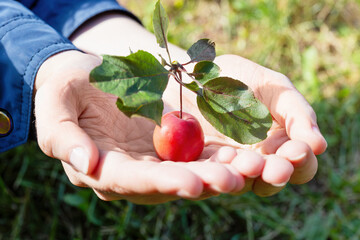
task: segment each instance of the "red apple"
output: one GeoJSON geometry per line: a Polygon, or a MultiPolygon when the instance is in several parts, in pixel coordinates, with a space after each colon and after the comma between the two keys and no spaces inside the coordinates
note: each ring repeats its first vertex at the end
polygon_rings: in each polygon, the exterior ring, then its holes
{"type": "Polygon", "coordinates": [[[204,147],[204,135],[200,124],[196,118],[190,114],[182,112],[182,118],[179,117],[180,111],[174,111],[166,114],[162,117],[161,126],[156,126],[153,136],[153,142],[156,152],[160,159],[165,160],[188,162],[196,160],[202,152],[204,147]]]}

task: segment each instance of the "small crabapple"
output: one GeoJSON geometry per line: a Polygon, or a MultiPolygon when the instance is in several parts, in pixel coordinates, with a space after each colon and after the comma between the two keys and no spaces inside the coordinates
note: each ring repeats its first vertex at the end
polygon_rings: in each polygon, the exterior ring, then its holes
{"type": "Polygon", "coordinates": [[[204,147],[204,134],[200,124],[196,118],[190,114],[183,112],[180,119],[180,111],[173,111],[162,116],[161,126],[156,126],[153,136],[153,142],[156,152],[160,159],[165,160],[187,162],[196,160],[202,152],[204,147]]]}

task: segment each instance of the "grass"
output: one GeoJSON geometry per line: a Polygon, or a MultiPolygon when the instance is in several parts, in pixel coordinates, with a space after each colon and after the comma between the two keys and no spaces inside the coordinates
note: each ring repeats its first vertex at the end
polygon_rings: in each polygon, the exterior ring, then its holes
{"type": "MultiPolygon", "coordinates": [[[[309,183],[301,186],[290,185],[276,196],[261,198],[250,193],[240,196],[221,196],[203,201],[195,202],[181,200],[156,206],[139,206],[125,201],[105,202],[98,200],[91,190],[74,187],[67,179],[59,162],[43,155],[34,142],[24,145],[0,155],[0,239],[192,239],[228,239],[232,240],[273,239],[360,239],[360,211],[357,206],[360,202],[360,114],[357,110],[360,103],[360,1],[350,0],[331,1],[327,0],[314,1],[284,0],[274,1],[256,0],[248,1],[226,0],[209,1],[201,0],[162,0],[171,20],[169,40],[187,49],[198,38],[208,37],[217,43],[218,54],[227,53],[239,54],[256,62],[287,75],[309,101],[317,113],[319,125],[328,142],[328,150],[319,157],[319,170],[315,178],[309,183]]],[[[151,27],[151,14],[155,0],[124,0],[128,7],[140,17],[147,28],[151,27]]]]}

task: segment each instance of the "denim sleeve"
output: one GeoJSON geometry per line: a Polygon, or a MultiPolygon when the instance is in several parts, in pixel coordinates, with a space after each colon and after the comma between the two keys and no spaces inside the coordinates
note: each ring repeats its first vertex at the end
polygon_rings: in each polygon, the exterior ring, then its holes
{"type": "MultiPolygon", "coordinates": [[[[122,6],[115,0],[44,0],[33,0],[32,4],[28,4],[32,11],[64,36],[68,37],[82,24],[86,21],[95,16],[102,13],[111,11],[115,11],[133,17],[136,21],[140,22],[132,13],[127,10],[122,6]]],[[[29,0],[22,0],[25,2],[29,2],[29,0]]]]}
{"type": "MultiPolygon", "coordinates": [[[[76,48],[68,39],[59,34],[57,30],[47,24],[32,12],[17,1],[9,0],[1,0],[0,3],[0,152],[2,152],[26,142],[28,137],[30,125],[30,120],[32,108],[32,97],[34,81],[37,72],[42,63],[49,57],[59,52],[67,50],[75,50],[76,48]]],[[[67,31],[71,31],[72,27],[66,27],[65,25],[61,26],[67,31]]]]}

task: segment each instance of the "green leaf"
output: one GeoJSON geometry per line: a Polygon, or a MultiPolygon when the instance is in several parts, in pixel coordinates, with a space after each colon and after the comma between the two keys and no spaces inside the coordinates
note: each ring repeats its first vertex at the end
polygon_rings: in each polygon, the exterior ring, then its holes
{"type": "Polygon", "coordinates": [[[237,111],[222,113],[215,111],[209,103],[202,97],[198,95],[197,100],[198,106],[202,114],[208,122],[214,126],[218,131],[229,137],[242,144],[253,144],[259,142],[267,137],[267,132],[272,124],[272,118],[267,108],[261,102],[257,100],[248,108],[237,111]]]}
{"type": "Polygon", "coordinates": [[[128,116],[137,115],[143,116],[151,119],[158,123],[162,113],[163,105],[161,99],[168,82],[168,72],[154,56],[147,52],[143,51],[139,51],[126,57],[104,55],[102,64],[98,67],[94,68],[90,75],[90,80],[93,85],[105,92],[118,96],[117,107],[128,116]]]}
{"type": "Polygon", "coordinates": [[[191,59],[191,62],[210,61],[214,60],[216,56],[215,47],[215,43],[213,42],[208,39],[200,39],[189,48],[187,52],[191,59]]]}
{"type": "Polygon", "coordinates": [[[194,92],[199,92],[197,91],[201,90],[197,83],[194,81],[193,82],[184,84],[185,87],[194,92]]]}
{"type": "Polygon", "coordinates": [[[203,94],[206,100],[216,112],[222,113],[231,112],[248,108],[255,104],[256,100],[251,90],[248,86],[244,84],[240,81],[227,77],[220,77],[210,80],[204,84],[203,90],[203,94]]]}
{"type": "Polygon", "coordinates": [[[155,7],[153,17],[153,21],[154,33],[156,37],[157,41],[160,46],[160,47],[165,48],[167,44],[167,36],[169,21],[167,14],[159,0],[156,4],[155,7]]]}
{"type": "Polygon", "coordinates": [[[266,138],[268,131],[272,124],[272,118],[267,108],[259,100],[255,98],[251,89],[240,81],[227,77],[217,77],[206,82],[203,87],[203,96],[198,96],[197,99],[198,107],[203,115],[218,131],[242,144],[252,144],[260,141],[266,138]]]}
{"type": "Polygon", "coordinates": [[[136,116],[141,116],[146,117],[153,120],[160,126],[161,124],[161,119],[164,106],[163,102],[161,99],[157,101],[142,105],[137,108],[135,107],[129,107],[125,106],[120,98],[118,98],[116,104],[119,109],[127,116],[129,117],[136,116]]]}
{"type": "Polygon", "coordinates": [[[193,73],[195,77],[195,79],[199,81],[200,83],[204,84],[208,81],[210,80],[218,77],[220,73],[220,67],[214,63],[210,61],[203,61],[199,62],[195,65],[193,73]]]}

